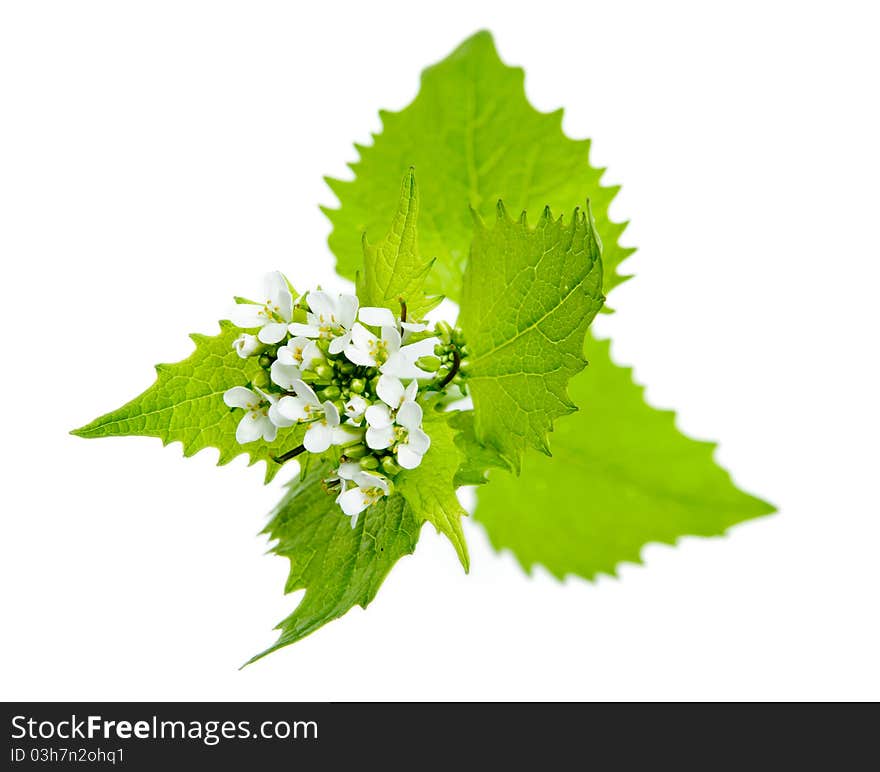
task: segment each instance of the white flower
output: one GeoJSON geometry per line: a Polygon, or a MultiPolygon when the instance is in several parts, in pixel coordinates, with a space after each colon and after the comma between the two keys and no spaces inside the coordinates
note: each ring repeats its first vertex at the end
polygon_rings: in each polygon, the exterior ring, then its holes
{"type": "Polygon", "coordinates": [[[261,351],[263,347],[259,340],[256,336],[246,333],[242,333],[233,343],[233,348],[241,359],[245,359],[261,351]]]}
{"type": "Polygon", "coordinates": [[[357,296],[344,294],[332,295],[323,291],[318,290],[307,293],[307,300],[310,310],[307,316],[307,324],[293,322],[288,328],[292,335],[310,338],[330,338],[329,354],[339,354],[348,344],[351,337],[351,328],[357,316],[358,308],[357,296]]]}
{"type": "Polygon", "coordinates": [[[415,361],[420,355],[414,347],[420,345],[401,346],[401,336],[395,326],[381,326],[381,339],[375,336],[360,323],[355,323],[351,332],[351,341],[344,350],[345,357],[358,366],[378,367],[381,373],[401,377],[414,377],[427,374],[415,367],[415,361]]]}
{"type": "Polygon", "coordinates": [[[399,327],[404,342],[414,333],[428,330],[429,324],[423,323],[402,321],[398,322],[392,311],[387,308],[379,307],[362,307],[358,316],[361,322],[367,325],[375,327],[399,327]]]}
{"type": "Polygon", "coordinates": [[[366,410],[365,415],[368,426],[365,439],[369,448],[376,449],[394,448],[399,465],[405,469],[412,469],[418,466],[430,446],[430,437],[421,429],[422,407],[415,401],[418,390],[418,384],[414,379],[405,390],[399,379],[383,374],[379,379],[376,392],[384,404],[373,404],[366,410]]]}
{"type": "Polygon", "coordinates": [[[402,338],[405,342],[412,334],[424,331],[428,329],[429,325],[425,323],[417,323],[401,321],[400,325],[402,332],[402,338]]]}
{"type": "Polygon", "coordinates": [[[351,441],[353,435],[349,429],[340,426],[340,414],[335,405],[329,400],[322,404],[313,390],[304,381],[298,380],[291,385],[297,397],[285,396],[278,401],[277,413],[291,425],[297,422],[309,422],[310,425],[304,436],[303,445],[310,453],[323,453],[332,445],[341,444],[351,441]]]}
{"type": "Polygon", "coordinates": [[[302,371],[311,369],[324,360],[323,354],[313,340],[301,336],[292,339],[277,350],[277,359],[270,368],[270,379],[277,385],[287,391],[293,391],[293,383],[302,379],[302,371]]]}
{"type": "Polygon", "coordinates": [[[352,395],[344,405],[345,416],[355,425],[360,425],[364,415],[369,406],[369,404],[365,398],[359,395],[352,395]]]}
{"type": "Polygon", "coordinates": [[[286,391],[293,391],[294,383],[301,380],[302,376],[300,369],[295,365],[289,365],[283,364],[280,360],[276,360],[270,367],[270,377],[271,381],[286,391]]]}
{"type": "Polygon", "coordinates": [[[376,327],[396,326],[397,322],[395,317],[390,309],[382,307],[372,307],[369,306],[360,308],[358,317],[364,324],[376,327]]]}
{"type": "MultiPolygon", "coordinates": [[[[337,496],[336,501],[344,513],[352,518],[351,523],[353,529],[356,525],[359,513],[389,493],[389,487],[388,480],[380,474],[361,470],[352,471],[350,479],[356,486],[343,491],[337,496]]],[[[342,468],[340,467],[340,478],[345,479],[342,475],[342,468]]]]}
{"type": "Polygon", "coordinates": [[[355,475],[361,471],[362,471],[360,465],[356,462],[345,462],[340,464],[337,470],[337,475],[341,480],[348,481],[352,481],[355,475]]]}
{"type": "Polygon", "coordinates": [[[277,433],[277,427],[269,417],[270,410],[275,404],[275,398],[258,389],[254,391],[245,387],[240,386],[231,388],[225,392],[223,397],[225,404],[231,408],[240,408],[246,411],[244,415],[239,422],[236,432],[236,439],[241,445],[260,439],[270,442],[275,440],[277,433]]]}
{"type": "Polygon", "coordinates": [[[245,303],[237,304],[232,313],[232,321],[239,327],[246,329],[260,328],[257,337],[260,342],[267,344],[278,343],[286,337],[288,325],[292,319],[293,301],[286,279],[281,273],[276,271],[268,275],[265,281],[264,295],[266,299],[263,303],[245,303]]]}

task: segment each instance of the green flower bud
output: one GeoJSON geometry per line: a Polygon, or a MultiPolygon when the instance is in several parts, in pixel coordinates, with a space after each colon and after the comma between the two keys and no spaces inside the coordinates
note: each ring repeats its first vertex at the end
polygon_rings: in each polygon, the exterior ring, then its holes
{"type": "Polygon", "coordinates": [[[450,371],[450,367],[444,366],[437,371],[436,375],[437,379],[441,381],[447,377],[450,371]]]}
{"type": "Polygon", "coordinates": [[[356,366],[351,362],[347,360],[341,362],[337,365],[337,369],[343,373],[348,375],[354,372],[356,366]]]}
{"type": "Polygon", "coordinates": [[[464,344],[464,337],[463,332],[460,327],[456,327],[452,333],[452,341],[456,346],[460,346],[464,344]]]}
{"type": "Polygon", "coordinates": [[[446,321],[441,321],[436,324],[435,331],[447,345],[452,339],[453,331],[450,325],[446,321]]]}
{"type": "Polygon", "coordinates": [[[261,370],[254,374],[252,381],[252,385],[261,389],[265,389],[269,386],[270,382],[269,374],[265,370],[261,370]]]}
{"type": "Polygon", "coordinates": [[[325,363],[320,363],[315,368],[315,372],[318,379],[328,381],[334,376],[333,368],[331,366],[325,363]]]}
{"type": "Polygon", "coordinates": [[[378,468],[379,464],[379,461],[374,455],[370,455],[365,457],[360,460],[360,465],[362,469],[369,470],[374,470],[378,468]]]}
{"type": "Polygon", "coordinates": [[[272,367],[273,359],[266,353],[262,353],[259,358],[258,361],[261,367],[266,368],[272,367]]]}
{"type": "Polygon", "coordinates": [[[392,477],[398,474],[402,469],[394,460],[394,456],[387,456],[382,459],[381,465],[384,472],[388,475],[392,477]]]}
{"type": "Polygon", "coordinates": [[[357,444],[345,449],[344,454],[347,458],[354,460],[362,459],[367,460],[364,458],[370,451],[364,444],[357,444]]]}
{"type": "Polygon", "coordinates": [[[446,353],[446,347],[441,344],[436,344],[434,347],[434,354],[439,357],[443,357],[446,353]]]}
{"type": "Polygon", "coordinates": [[[469,368],[470,364],[470,360],[466,359],[461,359],[460,361],[459,368],[461,372],[465,371],[469,368]]]}
{"type": "Polygon", "coordinates": [[[338,399],[341,395],[341,391],[338,386],[330,385],[323,389],[321,393],[321,398],[327,400],[333,400],[338,399]]]}
{"type": "Polygon", "coordinates": [[[344,402],[340,399],[334,399],[332,401],[337,410],[340,414],[344,416],[345,407],[344,402]]]}
{"type": "Polygon", "coordinates": [[[328,352],[330,341],[325,338],[319,338],[316,342],[316,346],[325,354],[328,352]]]}
{"type": "Polygon", "coordinates": [[[439,358],[435,356],[423,356],[415,361],[416,366],[421,369],[430,372],[435,372],[440,368],[441,362],[439,358]]]}
{"type": "Polygon", "coordinates": [[[356,394],[362,394],[366,387],[366,384],[364,380],[360,378],[354,378],[349,382],[348,387],[350,391],[356,394]]]}
{"type": "Polygon", "coordinates": [[[310,370],[303,370],[301,373],[301,379],[308,382],[316,380],[318,376],[314,371],[310,370]]]}

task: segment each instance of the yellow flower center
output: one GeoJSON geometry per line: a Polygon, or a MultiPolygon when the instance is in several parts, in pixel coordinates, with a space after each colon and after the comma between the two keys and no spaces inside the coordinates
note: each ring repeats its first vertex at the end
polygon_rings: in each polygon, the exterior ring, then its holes
{"type": "Polygon", "coordinates": [[[386,340],[371,340],[368,344],[370,356],[379,364],[383,364],[388,358],[388,345],[386,340]]]}
{"type": "Polygon", "coordinates": [[[268,321],[280,323],[284,323],[284,320],[280,313],[280,307],[273,303],[272,299],[267,299],[258,313],[259,316],[265,317],[268,321]]]}

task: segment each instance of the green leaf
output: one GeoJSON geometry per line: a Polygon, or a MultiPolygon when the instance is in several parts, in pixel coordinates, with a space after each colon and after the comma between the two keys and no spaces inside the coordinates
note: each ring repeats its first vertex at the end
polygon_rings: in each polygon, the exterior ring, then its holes
{"type": "Polygon", "coordinates": [[[456,444],[456,431],[450,424],[451,414],[429,410],[424,414],[423,429],[431,437],[431,446],[419,466],[414,469],[402,471],[395,479],[395,491],[400,493],[407,501],[415,516],[420,522],[426,520],[432,524],[451,541],[466,572],[469,570],[469,557],[460,519],[468,514],[460,505],[455,492],[457,487],[456,478],[463,459],[456,444]]]}
{"type": "MultiPolygon", "coordinates": [[[[603,170],[589,166],[589,140],[571,141],[561,131],[562,111],[541,115],[525,99],[522,70],[503,66],[487,31],[469,38],[445,60],[423,72],[421,89],[414,102],[398,113],[380,112],[384,128],[370,147],[359,146],[353,181],[327,180],[340,202],[340,209],[324,209],[333,226],[329,240],[340,272],[352,278],[359,267],[358,245],[363,232],[381,234],[381,215],[396,200],[400,173],[415,164],[424,201],[419,238],[422,253],[438,256],[427,285],[456,301],[473,231],[469,205],[486,218],[501,197],[513,211],[539,210],[548,205],[557,211],[569,211],[589,197],[603,251],[605,292],[629,277],[619,274],[619,264],[634,251],[618,243],[627,224],[611,222],[607,210],[618,188],[600,185],[603,170]]],[[[475,519],[483,522],[496,546],[508,545],[522,556],[524,566],[541,559],[555,574],[610,572],[619,561],[635,559],[641,546],[653,540],[671,541],[683,535],[719,533],[730,524],[773,511],[772,506],[739,492],[715,463],[708,447],[681,436],[669,414],[649,408],[627,370],[616,367],[608,355],[606,343],[588,343],[589,366],[571,381],[570,398],[584,409],[556,423],[553,460],[528,451],[520,479],[495,471],[491,485],[479,488],[475,519]],[[616,450],[608,460],[631,472],[633,478],[604,485],[618,496],[613,502],[587,509],[573,491],[579,487],[580,461],[573,472],[563,458],[602,459],[610,447],[616,450]],[[625,425],[614,424],[609,436],[599,431],[596,420],[602,416],[629,416],[625,425]],[[510,533],[516,522],[518,534],[540,534],[541,553],[510,533]],[[650,466],[656,462],[670,488],[659,487],[650,466]],[[537,507],[535,491],[553,491],[554,497],[537,507]],[[550,545],[555,543],[563,557],[554,559],[550,545]],[[688,517],[674,515],[677,507],[689,510],[688,517]],[[641,448],[641,434],[651,441],[641,448]]],[[[472,481],[484,474],[479,464],[461,469],[458,479],[472,481]]],[[[472,450],[476,437],[458,435],[461,446],[472,450]]]]}
{"type": "Polygon", "coordinates": [[[584,368],[583,348],[586,331],[603,303],[600,249],[589,214],[576,210],[569,224],[554,218],[546,208],[534,229],[528,227],[525,211],[517,223],[510,219],[499,202],[494,228],[489,228],[478,217],[463,285],[459,321],[471,353],[466,377],[473,400],[477,441],[497,449],[519,471],[521,455],[528,445],[550,455],[546,435],[553,430],[554,420],[578,409],[566,393],[569,380],[584,368]]]}
{"type": "Polygon", "coordinates": [[[499,468],[510,472],[511,466],[498,451],[477,441],[474,425],[474,415],[472,410],[463,410],[452,413],[448,423],[455,431],[455,445],[459,450],[461,461],[455,477],[454,483],[456,487],[464,485],[481,485],[487,483],[489,470],[493,468],[499,468]]]}
{"type": "Polygon", "coordinates": [[[559,422],[554,437],[554,458],[527,453],[520,479],[502,472],[491,473],[491,484],[479,489],[475,518],[485,526],[496,549],[510,548],[526,570],[539,563],[560,579],[570,573],[591,579],[600,573],[614,574],[620,561],[640,562],[640,551],[647,542],[674,543],[684,535],[713,536],[723,534],[731,525],[775,511],[771,505],[737,489],[727,472],[713,462],[714,444],[687,438],[676,430],[674,412],[652,409],[643,400],[643,388],[633,383],[630,369],[616,366],[610,358],[609,340],[588,339],[589,368],[571,382],[571,396],[585,408],[578,416],[559,422]]]}
{"type": "Polygon", "coordinates": [[[354,530],[334,500],[321,486],[321,480],[329,474],[329,466],[323,465],[293,485],[274,511],[264,532],[275,542],[272,552],[290,560],[290,572],[285,588],[286,594],[305,588],[305,594],[293,613],[277,626],[281,633],[276,643],[250,660],[249,664],[278,649],[296,642],[358,605],[365,607],[372,601],[385,578],[398,559],[413,552],[418,540],[421,523],[401,496],[395,495],[382,500],[362,513],[354,530]]]}
{"type": "Polygon", "coordinates": [[[363,240],[363,275],[358,274],[357,292],[362,306],[386,307],[399,314],[401,308],[401,300],[406,301],[408,316],[420,319],[442,300],[442,296],[426,297],[423,286],[434,260],[423,260],[419,255],[417,239],[417,224],[419,208],[419,197],[414,173],[411,168],[403,178],[397,210],[389,231],[381,241],[370,245],[364,233],[363,240]]]}
{"type": "Polygon", "coordinates": [[[136,398],[120,408],[104,415],[72,433],[85,438],[137,435],[159,437],[165,445],[178,441],[182,443],[184,455],[188,457],[207,447],[214,447],[220,450],[218,465],[223,465],[242,453],[248,454],[251,464],[261,460],[266,460],[266,482],[270,481],[282,466],[273,459],[300,444],[304,428],[296,427],[280,431],[274,443],[258,441],[241,446],[235,439],[236,427],[242,415],[241,410],[231,410],[223,401],[223,393],[231,387],[247,385],[263,372],[255,358],[241,359],[233,349],[231,344],[242,331],[227,321],[221,321],[221,334],[214,336],[195,334],[190,336],[196,345],[195,351],[186,359],[178,363],[156,365],[157,379],[152,386],[136,398]]]}
{"type": "Polygon", "coordinates": [[[493,216],[496,203],[502,197],[510,210],[540,212],[546,205],[559,212],[569,212],[589,197],[603,245],[606,291],[628,278],[618,273],[619,263],[635,250],[617,244],[627,224],[611,222],[607,210],[618,188],[599,184],[604,171],[589,164],[590,140],[570,140],[562,131],[562,110],[540,114],[526,100],[523,69],[504,66],[488,32],[479,32],[459,46],[449,57],[424,71],[417,99],[400,112],[380,111],[383,128],[371,146],[357,146],[360,157],[352,166],[354,181],[326,180],[340,201],[340,209],[324,209],[334,228],[328,240],[341,274],[352,277],[360,267],[362,234],[379,239],[386,227],[385,215],[397,202],[400,174],[413,165],[419,177],[423,203],[419,234],[420,253],[439,258],[426,284],[428,291],[457,296],[473,230],[469,206],[486,218],[493,216]]]}

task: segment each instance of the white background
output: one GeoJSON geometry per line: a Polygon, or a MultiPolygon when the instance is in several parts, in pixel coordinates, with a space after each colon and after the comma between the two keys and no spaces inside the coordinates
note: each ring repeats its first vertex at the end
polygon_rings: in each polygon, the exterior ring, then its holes
{"type": "Polygon", "coordinates": [[[877,10],[872,3],[553,3],[384,3],[6,2],[0,11],[0,251],[2,259],[2,487],[0,697],[8,699],[725,699],[880,698],[877,315],[879,138],[877,10]],[[357,609],[298,644],[240,672],[236,666],[274,640],[272,628],[297,602],[282,594],[287,562],[267,555],[259,531],[282,483],[262,488],[262,467],[214,467],[214,450],[188,460],[151,438],[84,441],[66,433],[132,397],[153,381],[152,364],[188,355],[188,330],[212,333],[233,294],[251,295],[264,271],[282,267],[299,285],[334,283],[320,203],[335,203],[321,175],[347,176],[355,142],[379,129],[378,108],[400,109],[416,94],[419,71],[482,26],[493,30],[503,59],[526,67],[528,97],[543,110],[566,106],[565,131],[594,138],[594,161],[608,167],[606,181],[624,184],[613,214],[633,221],[626,240],[640,249],[626,267],[638,277],[612,295],[618,315],[599,320],[619,363],[633,363],[653,405],[679,408],[681,427],[694,436],[721,439],[719,458],[743,486],[779,504],[779,515],[735,528],[728,537],[646,548],[644,566],[625,565],[619,579],[553,581],[544,571],[526,578],[509,554],[493,554],[481,529],[467,523],[474,568],[465,578],[449,545],[426,528],[416,554],[397,565],[368,612],[357,609]]]}

